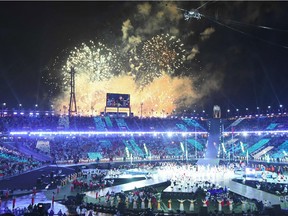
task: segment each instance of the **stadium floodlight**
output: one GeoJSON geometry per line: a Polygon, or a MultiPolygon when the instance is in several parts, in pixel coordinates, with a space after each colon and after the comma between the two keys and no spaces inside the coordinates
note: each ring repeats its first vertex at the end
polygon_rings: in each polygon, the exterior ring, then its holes
{"type": "Polygon", "coordinates": [[[10,132],[10,135],[26,135],[29,133],[27,132],[24,131],[20,132],[10,132]]]}
{"type": "Polygon", "coordinates": [[[169,132],[167,133],[168,137],[172,137],[173,135],[173,133],[171,132],[169,132]]]}
{"type": "Polygon", "coordinates": [[[245,132],[242,132],[242,134],[244,137],[248,136],[248,134],[245,130],[245,132]]]}
{"type": "Polygon", "coordinates": [[[267,114],[269,117],[269,113],[271,112],[271,106],[268,106],[268,111],[267,109],[268,114],[267,114]]]}

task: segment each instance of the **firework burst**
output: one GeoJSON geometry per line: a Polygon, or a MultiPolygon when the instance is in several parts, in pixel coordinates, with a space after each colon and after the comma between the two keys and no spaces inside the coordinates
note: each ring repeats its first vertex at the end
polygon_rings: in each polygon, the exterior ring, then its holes
{"type": "Polygon", "coordinates": [[[141,87],[143,87],[154,80],[154,79],[163,75],[164,74],[172,75],[176,70],[180,69],[186,59],[184,45],[181,41],[174,36],[167,34],[160,34],[162,35],[157,35],[139,45],[136,50],[134,58],[130,58],[130,63],[136,82],[140,84],[141,87]]]}
{"type": "Polygon", "coordinates": [[[117,74],[121,73],[122,67],[115,50],[109,48],[100,42],[95,44],[92,40],[87,43],[82,43],[79,47],[75,47],[65,56],[67,56],[64,61],[58,57],[57,57],[48,69],[46,75],[42,77],[44,79],[44,83],[49,86],[50,91],[50,95],[58,94],[66,90],[70,85],[70,75],[71,67],[74,67],[76,74],[76,78],[79,77],[81,78],[86,77],[89,82],[105,81],[110,79],[117,74]]]}
{"type": "Polygon", "coordinates": [[[121,66],[118,61],[117,55],[116,55],[114,50],[108,48],[103,44],[99,42],[95,45],[94,41],[89,41],[88,45],[83,42],[79,48],[75,47],[70,53],[66,62],[62,69],[63,72],[69,72],[72,66],[77,72],[82,74],[86,74],[90,76],[91,81],[103,81],[108,80],[113,77],[115,73],[119,72],[121,70],[121,66]]]}
{"type": "Polygon", "coordinates": [[[173,36],[167,35],[158,35],[140,44],[134,49],[127,53],[117,52],[100,43],[95,44],[92,40],[88,43],[83,43],[69,52],[66,59],[59,68],[58,75],[49,79],[56,84],[63,87],[61,93],[56,96],[52,101],[56,110],[63,113],[67,108],[70,95],[70,73],[71,67],[74,67],[76,72],[75,83],[78,112],[84,115],[99,114],[99,112],[104,111],[106,93],[122,93],[131,95],[131,107],[136,115],[140,113],[139,110],[140,104],[144,104],[143,109],[143,115],[163,116],[172,113],[179,105],[188,104],[183,98],[191,100],[197,98],[190,86],[192,81],[188,78],[172,78],[172,76],[177,70],[182,68],[183,63],[186,59],[183,45],[180,40],[173,36]],[[129,70],[125,70],[124,68],[128,66],[129,70]],[[182,90],[184,85],[187,90],[182,90]]]}

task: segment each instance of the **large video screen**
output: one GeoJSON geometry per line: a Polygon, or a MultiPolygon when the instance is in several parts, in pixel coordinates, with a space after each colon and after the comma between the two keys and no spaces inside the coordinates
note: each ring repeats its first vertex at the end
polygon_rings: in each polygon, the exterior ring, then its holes
{"type": "Polygon", "coordinates": [[[111,93],[107,93],[106,100],[106,107],[116,107],[129,108],[130,106],[130,94],[123,94],[111,93]]]}

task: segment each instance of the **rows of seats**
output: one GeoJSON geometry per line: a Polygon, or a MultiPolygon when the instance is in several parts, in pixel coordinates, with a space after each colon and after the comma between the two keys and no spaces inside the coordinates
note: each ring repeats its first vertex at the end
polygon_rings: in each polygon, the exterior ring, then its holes
{"type": "MultiPolygon", "coordinates": [[[[288,134],[272,134],[268,133],[258,134],[249,134],[245,135],[236,133],[234,135],[230,134],[223,137],[223,141],[226,148],[226,153],[229,152],[234,155],[240,157],[246,157],[248,151],[249,159],[257,159],[253,157],[253,156],[262,151],[264,155],[260,155],[259,160],[263,160],[286,161],[287,159],[287,155],[285,151],[288,146],[288,134]],[[265,150],[266,148],[267,152],[261,150],[265,150]]],[[[222,150],[221,157],[225,157],[222,150]]]]}
{"type": "Polygon", "coordinates": [[[93,117],[77,116],[73,116],[69,118],[68,116],[48,116],[44,115],[32,116],[26,116],[5,116],[0,118],[0,131],[23,131],[44,130],[42,131],[68,130],[81,131],[85,130],[104,131],[156,131],[160,132],[165,131],[177,131],[181,132],[198,131],[207,131],[207,129],[200,124],[198,119],[198,121],[187,118],[152,118],[126,117],[119,117],[99,116],[93,117]]]}
{"type": "Polygon", "coordinates": [[[40,166],[42,164],[38,161],[33,159],[33,157],[28,157],[30,156],[25,155],[18,151],[8,147],[2,144],[0,144],[0,176],[4,177],[9,176],[16,175],[40,166]]]}
{"type": "Polygon", "coordinates": [[[225,131],[233,131],[231,130],[238,131],[264,131],[283,130],[287,130],[288,128],[288,116],[284,115],[282,116],[271,116],[251,117],[247,117],[235,119],[228,119],[224,120],[224,125],[225,131]]]}
{"type": "MultiPolygon", "coordinates": [[[[189,155],[200,157],[204,155],[207,144],[208,135],[189,135],[187,138],[180,135],[153,135],[143,135],[97,136],[92,137],[88,136],[76,136],[30,137],[22,137],[19,141],[15,138],[14,142],[27,146],[32,149],[39,151],[36,147],[38,141],[46,138],[49,142],[49,153],[54,159],[54,161],[76,161],[93,159],[98,158],[123,158],[132,155],[140,158],[152,156],[163,157],[183,157],[186,153],[186,148],[189,155]]],[[[167,132],[171,131],[178,132],[204,132],[209,131],[205,121],[197,120],[189,118],[164,118],[112,117],[108,116],[86,117],[74,116],[70,118],[67,116],[48,116],[5,116],[0,118],[0,125],[2,132],[29,130],[41,130],[45,131],[54,130],[77,130],[82,131],[86,130],[99,131],[133,131],[144,132],[148,131],[167,132]]],[[[245,118],[230,120],[223,120],[225,129],[223,131],[229,131],[232,124],[234,133],[222,137],[223,143],[226,148],[226,154],[223,150],[219,157],[228,156],[227,151],[236,156],[243,157],[248,152],[250,157],[260,152],[268,146],[273,146],[263,157],[269,155],[270,158],[285,158],[288,137],[284,134],[267,134],[269,133],[242,135],[238,131],[264,130],[268,131],[288,128],[288,116],[270,117],[265,116],[260,118],[245,118]]]]}
{"type": "Polygon", "coordinates": [[[64,136],[58,135],[49,137],[29,136],[18,138],[13,140],[15,146],[25,145],[29,145],[29,148],[39,151],[36,146],[39,141],[47,141],[49,144],[49,150],[47,151],[54,161],[66,161],[77,162],[85,160],[92,160],[108,158],[129,158],[132,154],[134,158],[145,158],[154,157],[161,158],[186,157],[186,148],[188,151],[188,156],[195,156],[196,154],[200,157],[204,155],[205,150],[208,137],[205,135],[189,136],[175,135],[171,136],[166,134],[148,135],[138,134],[140,135],[116,135],[64,136]]]}

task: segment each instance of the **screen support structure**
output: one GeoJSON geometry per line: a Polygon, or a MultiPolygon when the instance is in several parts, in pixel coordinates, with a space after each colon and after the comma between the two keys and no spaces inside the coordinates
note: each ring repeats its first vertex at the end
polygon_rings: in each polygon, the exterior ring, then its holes
{"type": "MultiPolygon", "coordinates": [[[[120,107],[110,107],[105,106],[104,114],[106,115],[106,114],[110,112],[106,111],[109,109],[109,111],[112,110],[116,110],[117,116],[119,116],[120,110],[119,112],[120,108],[120,107]]],[[[121,109],[122,110],[124,110],[122,111],[128,113],[128,116],[131,116],[131,107],[129,106],[130,107],[126,108],[121,107],[121,109]]]]}
{"type": "Polygon", "coordinates": [[[75,91],[75,71],[74,67],[71,67],[70,76],[71,74],[70,85],[70,97],[69,108],[68,113],[70,118],[72,116],[70,115],[77,114],[76,98],[75,91]]]}

